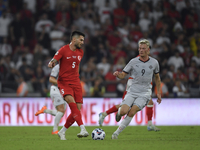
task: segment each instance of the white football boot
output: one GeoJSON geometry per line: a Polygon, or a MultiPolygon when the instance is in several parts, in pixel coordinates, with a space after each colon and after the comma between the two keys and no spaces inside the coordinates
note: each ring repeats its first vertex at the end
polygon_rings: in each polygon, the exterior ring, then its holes
{"type": "Polygon", "coordinates": [[[77,134],[77,138],[78,136],[80,138],[89,136],[89,133],[85,130],[81,130],[81,132],[77,134]]]}
{"type": "Polygon", "coordinates": [[[119,107],[118,111],[115,118],[118,123],[120,121],[122,116],[120,114],[121,107],[119,107]]]}
{"type": "Polygon", "coordinates": [[[115,132],[113,133],[111,138],[114,139],[118,139],[118,136],[115,132]]]}
{"type": "Polygon", "coordinates": [[[65,135],[66,134],[62,132],[58,132],[57,134],[60,138],[60,140],[66,140],[65,135]]]}
{"type": "Polygon", "coordinates": [[[99,124],[101,127],[103,123],[106,116],[104,113],[100,113],[99,116],[99,124]]]}
{"type": "Polygon", "coordinates": [[[147,128],[148,131],[159,131],[162,130],[153,125],[148,125],[147,128]]]}

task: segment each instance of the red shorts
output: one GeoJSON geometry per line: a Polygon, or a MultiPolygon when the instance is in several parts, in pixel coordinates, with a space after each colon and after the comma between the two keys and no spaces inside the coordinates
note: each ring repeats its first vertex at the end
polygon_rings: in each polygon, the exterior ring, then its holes
{"type": "Polygon", "coordinates": [[[83,103],[82,92],[82,88],[80,83],[78,84],[69,84],[66,82],[61,81],[63,82],[58,82],[58,87],[62,96],[64,97],[66,95],[70,95],[74,98],[76,103],[83,103]]]}

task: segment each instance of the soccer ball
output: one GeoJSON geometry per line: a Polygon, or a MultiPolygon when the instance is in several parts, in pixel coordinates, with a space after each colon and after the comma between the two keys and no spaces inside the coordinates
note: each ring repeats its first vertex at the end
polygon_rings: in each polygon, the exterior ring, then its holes
{"type": "Polygon", "coordinates": [[[93,140],[104,140],[106,134],[105,133],[103,129],[97,128],[93,130],[91,135],[93,140]]]}

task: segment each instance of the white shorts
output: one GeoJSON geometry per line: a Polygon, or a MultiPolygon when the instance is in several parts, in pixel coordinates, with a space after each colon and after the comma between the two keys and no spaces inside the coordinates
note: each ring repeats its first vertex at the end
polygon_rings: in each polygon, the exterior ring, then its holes
{"type": "Polygon", "coordinates": [[[66,105],[66,103],[63,98],[62,95],[61,95],[59,90],[57,86],[53,86],[52,84],[50,91],[50,96],[53,102],[54,107],[57,108],[55,107],[62,104],[66,105]]]}
{"type": "Polygon", "coordinates": [[[138,106],[141,111],[147,104],[148,104],[151,99],[151,96],[140,96],[132,94],[131,95],[129,91],[125,96],[125,97],[121,104],[119,105],[122,106],[124,104],[129,105],[127,106],[132,107],[134,105],[138,106]]]}

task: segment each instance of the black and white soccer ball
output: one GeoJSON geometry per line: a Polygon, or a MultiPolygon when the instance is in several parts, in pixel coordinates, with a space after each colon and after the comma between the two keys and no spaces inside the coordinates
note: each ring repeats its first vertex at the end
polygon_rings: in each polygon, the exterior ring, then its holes
{"type": "Polygon", "coordinates": [[[97,128],[93,130],[91,135],[93,140],[104,140],[106,134],[105,133],[103,129],[97,128]]]}

